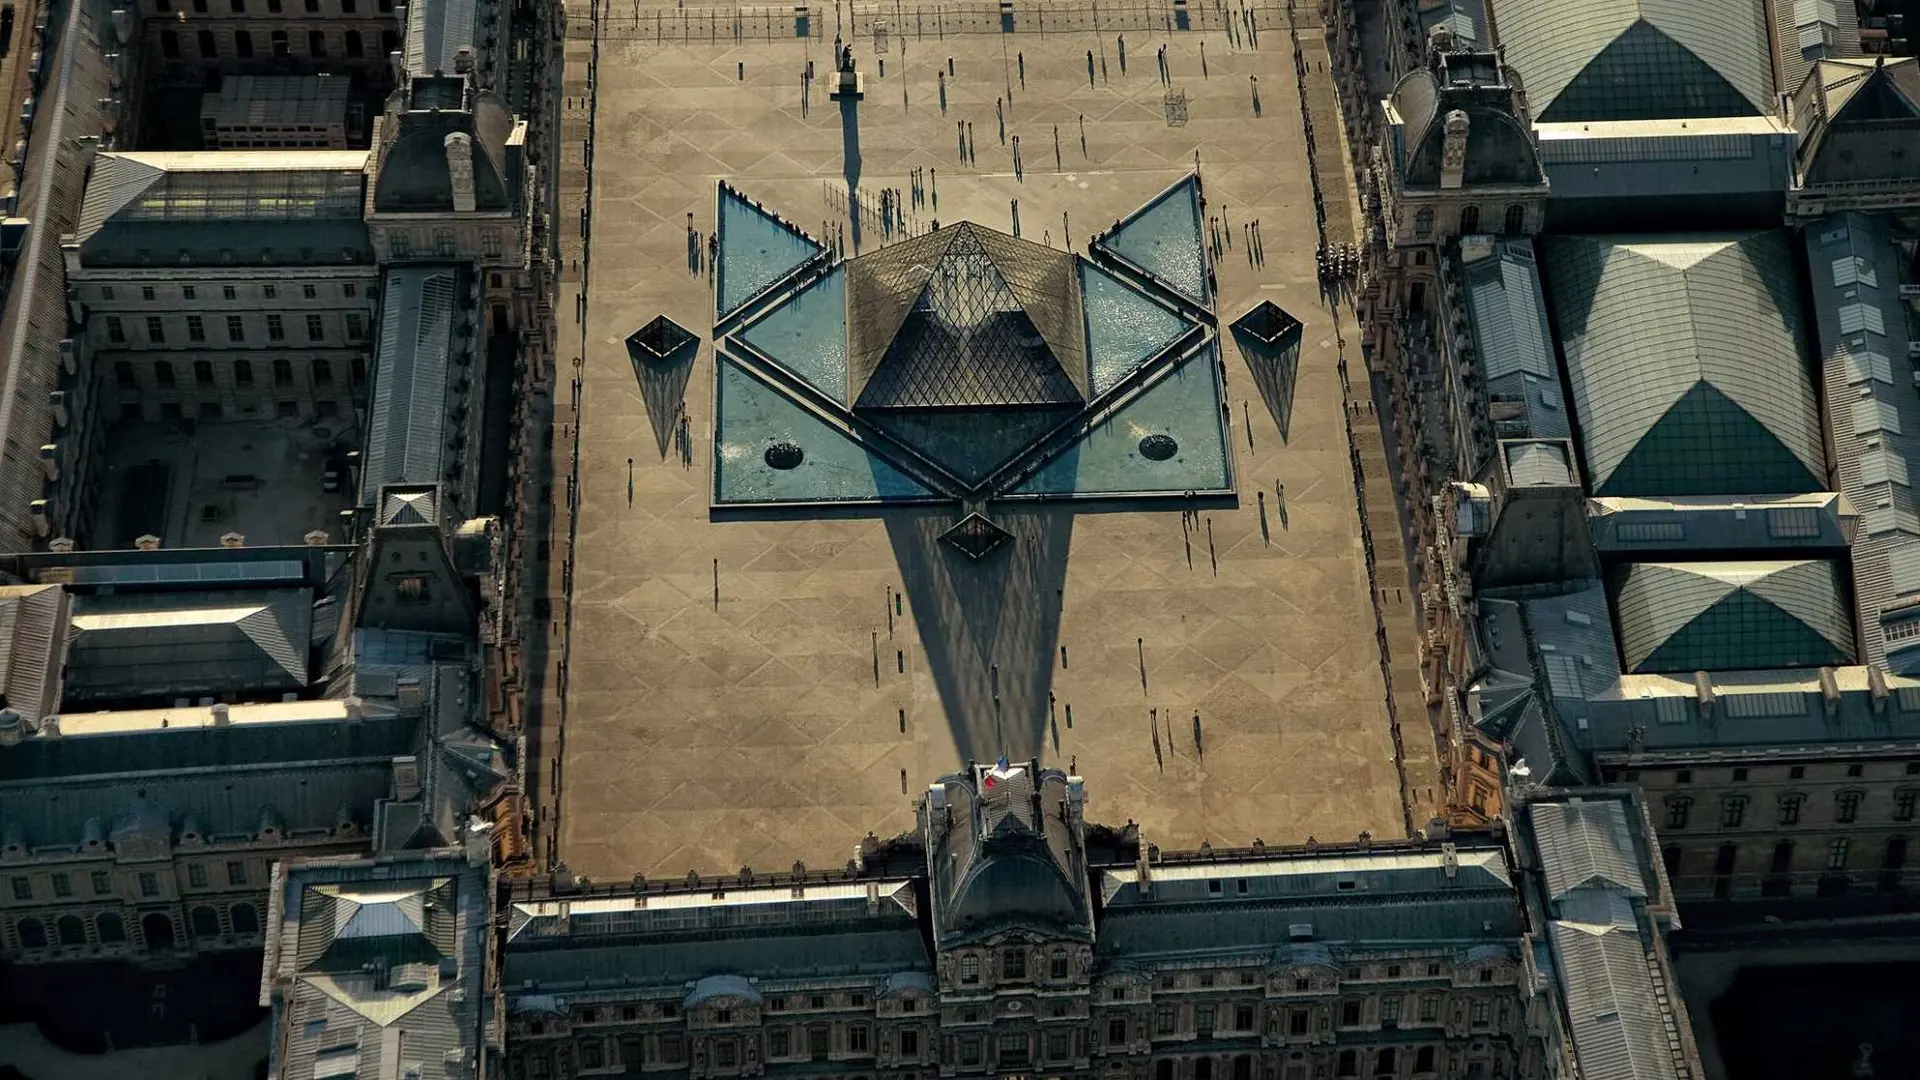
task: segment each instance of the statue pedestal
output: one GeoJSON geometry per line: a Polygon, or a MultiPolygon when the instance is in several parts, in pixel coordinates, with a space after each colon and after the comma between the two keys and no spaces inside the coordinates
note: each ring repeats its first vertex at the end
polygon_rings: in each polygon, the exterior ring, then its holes
{"type": "Polygon", "coordinates": [[[858,101],[864,97],[864,77],[861,73],[851,70],[833,72],[833,88],[828,96],[833,101],[847,100],[858,101]]]}

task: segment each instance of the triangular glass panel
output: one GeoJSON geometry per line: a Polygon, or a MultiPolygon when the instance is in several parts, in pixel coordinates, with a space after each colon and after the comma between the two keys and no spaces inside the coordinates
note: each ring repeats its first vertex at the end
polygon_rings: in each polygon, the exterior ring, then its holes
{"type": "MultiPolygon", "coordinates": [[[[825,251],[824,247],[800,230],[722,182],[719,193],[717,265],[714,269],[717,319],[725,320],[793,271],[825,251]]],[[[694,233],[690,242],[698,244],[698,235],[694,233]]]]}
{"type": "Polygon", "coordinates": [[[1183,297],[1203,306],[1209,303],[1201,222],[1198,176],[1189,175],[1108,231],[1095,238],[1094,247],[1118,257],[1183,297]]]}

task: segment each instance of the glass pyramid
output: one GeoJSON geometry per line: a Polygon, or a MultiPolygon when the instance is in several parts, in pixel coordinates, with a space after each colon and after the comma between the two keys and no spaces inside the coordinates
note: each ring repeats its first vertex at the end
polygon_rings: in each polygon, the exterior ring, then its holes
{"type": "Polygon", "coordinates": [[[1086,346],[1072,256],[964,223],[868,255],[850,262],[850,397],[857,409],[963,408],[1076,405],[1087,399],[1086,346]]]}

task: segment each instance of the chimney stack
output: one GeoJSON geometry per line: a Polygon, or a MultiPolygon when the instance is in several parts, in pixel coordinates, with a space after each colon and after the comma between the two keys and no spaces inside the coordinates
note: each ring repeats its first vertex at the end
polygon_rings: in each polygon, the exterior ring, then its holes
{"type": "Polygon", "coordinates": [[[1456,109],[1449,112],[1445,118],[1443,153],[1441,169],[1441,188],[1446,189],[1457,189],[1463,186],[1464,168],[1466,160],[1467,141],[1471,120],[1463,110],[1456,109]]]}
{"type": "Polygon", "coordinates": [[[466,133],[456,132],[447,135],[444,144],[453,196],[454,212],[469,213],[476,209],[473,168],[472,137],[466,133]]]}

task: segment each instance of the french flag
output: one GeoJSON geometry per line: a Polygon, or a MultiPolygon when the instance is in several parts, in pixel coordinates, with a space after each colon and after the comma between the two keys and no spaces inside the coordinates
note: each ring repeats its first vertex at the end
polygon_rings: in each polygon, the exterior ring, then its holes
{"type": "Polygon", "coordinates": [[[983,777],[983,789],[990,791],[1000,783],[1014,778],[1023,774],[1025,768],[1010,766],[1007,757],[1003,754],[994,767],[986,772],[983,777]]]}

